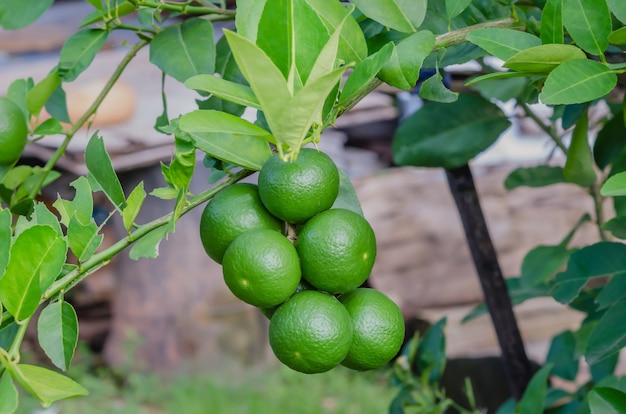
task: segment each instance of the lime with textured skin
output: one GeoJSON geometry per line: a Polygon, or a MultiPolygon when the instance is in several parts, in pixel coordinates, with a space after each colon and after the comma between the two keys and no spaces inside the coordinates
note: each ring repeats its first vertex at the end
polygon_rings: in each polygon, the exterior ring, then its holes
{"type": "Polygon", "coordinates": [[[351,317],[353,326],[353,337],[352,346],[342,364],[349,368],[361,371],[379,368],[385,366],[399,351],[403,343],[405,332],[405,325],[403,316],[398,306],[382,292],[368,288],[359,288],[340,296],[339,300],[346,308],[351,317]]]}
{"type": "Polygon", "coordinates": [[[218,263],[222,263],[224,253],[232,241],[247,230],[262,228],[282,232],[285,224],[277,218],[271,215],[263,205],[258,194],[258,189],[256,185],[247,183],[238,183],[225,188],[216,194],[203,210],[200,223],[200,236],[202,244],[208,256],[218,263]]]}
{"type": "Polygon", "coordinates": [[[365,218],[354,212],[344,209],[331,209],[317,215],[305,223],[298,235],[296,245],[301,261],[303,276],[309,283],[318,289],[334,294],[343,293],[358,287],[368,278],[374,263],[376,254],[376,242],[373,230],[365,218]]]}
{"type": "MultiPolygon", "coordinates": [[[[303,279],[301,279],[297,286],[295,291],[294,294],[298,293],[305,290],[311,290],[316,289],[303,279]]],[[[273,314],[280,305],[276,305],[278,306],[268,307],[260,307],[259,309],[261,313],[269,319],[271,319],[271,318],[273,314]]]]}
{"type": "Polygon", "coordinates": [[[314,290],[305,290],[294,295],[276,310],[270,322],[269,333],[270,346],[278,359],[293,370],[309,374],[325,372],[340,364],[345,359],[352,342],[352,323],[346,308],[334,296],[314,290]]]}
{"type": "Polygon", "coordinates": [[[283,160],[275,153],[263,166],[259,174],[258,183],[260,196],[263,203],[272,214],[287,222],[294,223],[301,223],[318,213],[330,208],[337,197],[339,189],[339,175],[336,165],[326,154],[310,148],[305,148],[300,151],[296,160],[292,162],[283,160]]]}
{"type": "Polygon", "coordinates": [[[10,165],[20,158],[26,144],[28,131],[26,120],[22,111],[14,102],[6,98],[0,97],[0,165],[10,165]]]}
{"type": "Polygon", "coordinates": [[[267,229],[254,229],[243,233],[232,242],[226,251],[223,258],[223,273],[225,282],[233,294],[246,303],[259,307],[270,307],[275,306],[287,300],[295,291],[301,278],[301,273],[298,256],[294,246],[286,237],[275,231],[267,229]]]}

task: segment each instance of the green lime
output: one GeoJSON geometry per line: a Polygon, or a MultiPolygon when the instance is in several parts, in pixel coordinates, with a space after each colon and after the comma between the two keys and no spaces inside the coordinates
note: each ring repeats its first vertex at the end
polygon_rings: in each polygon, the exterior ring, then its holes
{"type": "Polygon", "coordinates": [[[258,194],[258,189],[256,185],[247,183],[239,183],[225,188],[216,194],[203,210],[200,223],[200,236],[202,244],[209,257],[221,264],[226,250],[232,241],[247,230],[262,228],[282,232],[285,224],[270,214],[262,204],[258,194]]]}
{"type": "Polygon", "coordinates": [[[284,161],[275,153],[263,166],[258,177],[259,194],[263,203],[272,214],[287,222],[296,223],[303,222],[318,213],[330,208],[337,197],[339,189],[339,175],[336,165],[326,154],[310,148],[305,148],[300,151],[296,160],[292,162],[284,161]]]}
{"type": "Polygon", "coordinates": [[[345,359],[352,342],[352,325],[350,317],[345,307],[334,296],[314,290],[305,290],[294,295],[274,312],[269,327],[269,339],[271,348],[278,359],[293,370],[305,373],[319,373],[327,371],[338,365],[345,359]]]}
{"type": "Polygon", "coordinates": [[[368,278],[375,260],[376,250],[376,242],[374,233],[368,222],[361,215],[345,209],[331,209],[317,215],[305,223],[298,235],[296,245],[301,261],[303,276],[309,283],[318,289],[334,294],[343,293],[358,287],[368,278]]]}
{"type": "MultiPolygon", "coordinates": [[[[294,294],[306,290],[312,290],[315,288],[312,286],[307,282],[303,279],[301,279],[297,286],[295,291],[294,294]]],[[[280,305],[276,305],[278,306],[268,307],[263,307],[259,308],[259,309],[263,315],[267,317],[270,320],[273,314],[280,305]]]]}
{"type": "Polygon", "coordinates": [[[405,332],[405,325],[403,316],[398,306],[382,292],[367,288],[359,288],[340,296],[339,301],[343,303],[351,317],[353,325],[353,341],[347,356],[342,363],[345,367],[361,371],[378,368],[387,364],[399,351],[403,343],[405,332]]]}
{"type": "Polygon", "coordinates": [[[225,282],[235,296],[245,302],[258,307],[271,307],[286,301],[295,291],[301,278],[301,273],[297,251],[291,242],[283,235],[273,230],[265,229],[254,229],[243,233],[232,242],[226,251],[223,258],[223,273],[225,282]]]}
{"type": "Polygon", "coordinates": [[[0,165],[10,165],[20,158],[26,144],[28,131],[26,120],[22,111],[14,102],[6,98],[0,97],[0,165]]]}

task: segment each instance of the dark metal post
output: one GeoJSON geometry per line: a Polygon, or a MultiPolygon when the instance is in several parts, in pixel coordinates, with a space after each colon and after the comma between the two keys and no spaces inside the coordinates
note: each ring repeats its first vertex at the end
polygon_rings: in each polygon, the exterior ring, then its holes
{"type": "Polygon", "coordinates": [[[511,393],[516,400],[520,399],[533,374],[530,362],[526,354],[505,282],[498,262],[496,253],[487,228],[479,201],[470,167],[466,165],[458,168],[446,170],[447,177],[450,189],[457,206],[464,228],[466,237],[481,284],[486,302],[497,336],[502,353],[502,357],[511,393]]]}

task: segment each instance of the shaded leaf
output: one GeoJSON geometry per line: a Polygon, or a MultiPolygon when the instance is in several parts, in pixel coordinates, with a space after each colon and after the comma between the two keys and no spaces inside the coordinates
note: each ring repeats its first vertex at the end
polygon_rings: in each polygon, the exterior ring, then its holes
{"type": "Polygon", "coordinates": [[[9,260],[11,243],[12,229],[11,230],[12,216],[9,209],[1,209],[0,212],[0,278],[1,278],[5,270],[9,260]]]}
{"type": "Polygon", "coordinates": [[[621,239],[626,240],[626,217],[622,216],[617,216],[607,221],[602,224],[602,230],[608,231],[615,237],[621,239]]]}
{"type": "Polygon", "coordinates": [[[85,29],[77,32],[68,38],[65,42],[60,52],[58,71],[59,76],[66,82],[70,82],[74,80],[91,64],[97,53],[105,43],[110,32],[108,30],[90,29],[85,29]]]}
{"type": "Polygon", "coordinates": [[[563,0],[563,23],[568,33],[580,48],[593,55],[601,56],[608,46],[608,36],[611,30],[611,19],[609,9],[606,0],[563,0]]]}
{"type": "Polygon", "coordinates": [[[58,301],[50,304],[43,309],[38,319],[37,325],[39,344],[55,366],[64,371],[69,368],[78,340],[78,321],[76,313],[73,307],[68,302],[62,301],[58,301]]]}
{"type": "Polygon", "coordinates": [[[593,163],[591,151],[588,140],[588,116],[586,112],[576,124],[572,136],[570,146],[568,150],[566,162],[563,171],[563,175],[568,182],[574,183],[583,187],[587,187],[593,184],[597,178],[593,167],[593,163]]]}
{"type": "Polygon", "coordinates": [[[443,83],[443,79],[440,73],[436,73],[436,74],[426,79],[421,85],[419,91],[419,96],[423,99],[430,101],[445,103],[450,103],[455,102],[458,98],[459,94],[448,89],[443,83]]]}
{"type": "Polygon", "coordinates": [[[475,44],[494,56],[506,61],[513,56],[521,51],[541,44],[541,40],[535,36],[528,33],[509,29],[489,28],[473,30],[467,37],[467,40],[475,44]]]}
{"type": "Polygon", "coordinates": [[[101,244],[104,236],[98,233],[99,229],[93,220],[83,224],[74,214],[70,219],[67,231],[67,239],[69,247],[78,259],[79,263],[81,263],[91,257],[96,250],[101,244]]]}
{"type": "Polygon", "coordinates": [[[540,165],[542,166],[530,167],[520,167],[511,172],[504,181],[504,185],[507,190],[511,190],[522,186],[535,187],[542,187],[565,182],[565,179],[563,175],[563,168],[559,166],[554,166],[540,165]]]}
{"type": "Polygon", "coordinates": [[[610,9],[610,10],[617,19],[623,23],[626,24],[626,8],[624,8],[624,4],[623,4],[622,0],[607,0],[608,5],[610,9]]]}
{"type": "Polygon", "coordinates": [[[522,283],[528,287],[533,287],[545,284],[552,278],[552,276],[564,266],[572,252],[561,244],[552,246],[544,245],[537,246],[527,253],[522,262],[520,279],[522,283]]]}
{"type": "Polygon", "coordinates": [[[548,378],[553,367],[553,364],[547,364],[535,374],[529,383],[518,405],[518,414],[533,414],[542,413],[544,409],[548,385],[548,378]]]}
{"type": "Polygon", "coordinates": [[[366,58],[359,64],[354,69],[346,81],[340,95],[339,105],[343,105],[355,97],[375,78],[378,73],[389,60],[393,53],[395,45],[391,42],[366,58]]]}
{"type": "Polygon", "coordinates": [[[448,19],[452,19],[462,13],[472,2],[472,0],[445,0],[446,12],[448,19]]]}
{"type": "Polygon", "coordinates": [[[17,2],[9,0],[0,2],[0,26],[7,30],[16,30],[27,26],[39,19],[53,4],[55,0],[21,0],[17,2]]]}
{"type": "Polygon", "coordinates": [[[626,393],[615,388],[601,387],[594,387],[590,392],[588,397],[591,414],[620,414],[626,412],[626,393]]]}
{"type": "Polygon", "coordinates": [[[331,208],[334,209],[340,208],[350,210],[362,216],[364,215],[358,197],[349,177],[342,169],[338,168],[340,180],[339,187],[339,192],[337,197],[331,208]]]}
{"type": "Polygon", "coordinates": [[[185,86],[191,89],[208,92],[220,98],[230,102],[249,107],[260,109],[260,105],[254,93],[250,87],[233,82],[210,75],[197,75],[190,78],[185,81],[185,86]]]}
{"type": "Polygon", "coordinates": [[[488,99],[494,99],[503,102],[520,97],[526,89],[527,85],[527,80],[522,77],[515,77],[508,79],[486,79],[473,85],[473,88],[479,91],[482,96],[488,99]]]}
{"type": "Polygon", "coordinates": [[[616,45],[621,45],[626,44],[626,27],[622,27],[622,28],[616,30],[610,33],[609,38],[608,36],[609,43],[616,45]]]}
{"type": "MultiPolygon", "coordinates": [[[[109,156],[104,145],[103,139],[95,133],[90,139],[85,151],[85,163],[92,179],[96,181],[109,200],[118,208],[123,210],[125,207],[125,198],[121,184],[114,169],[109,156]]],[[[86,223],[83,217],[80,222],[86,223]]]]}
{"type": "Polygon", "coordinates": [[[404,90],[408,90],[414,87],[417,81],[421,67],[425,58],[432,53],[435,43],[435,36],[429,31],[423,30],[405,38],[397,44],[388,63],[383,68],[378,75],[381,80],[391,85],[404,90]]]}
{"type": "Polygon", "coordinates": [[[545,362],[553,364],[554,368],[553,369],[552,374],[567,380],[574,381],[578,373],[579,361],[579,357],[576,351],[576,335],[571,331],[564,331],[553,338],[545,362]]]}
{"type": "Polygon", "coordinates": [[[623,299],[611,306],[601,318],[591,333],[587,345],[585,356],[588,363],[593,365],[618,352],[626,346],[626,331],[615,328],[622,326],[623,321],[626,316],[626,300],[623,299]]]}
{"type": "Polygon", "coordinates": [[[621,111],[616,114],[607,122],[603,125],[594,142],[593,154],[596,165],[601,169],[606,168],[622,151],[626,145],[626,127],[624,121],[623,114],[621,111]]]}
{"type": "Polygon", "coordinates": [[[588,60],[572,60],[564,62],[550,73],[547,78],[540,96],[542,102],[549,105],[568,104],[573,104],[591,101],[602,97],[609,93],[617,85],[617,75],[602,63],[586,59],[588,60]]]}
{"type": "Polygon", "coordinates": [[[417,350],[416,359],[415,363],[419,373],[429,372],[429,382],[438,382],[444,373],[447,359],[445,351],[446,347],[446,340],[444,331],[447,321],[446,317],[442,319],[430,326],[419,343],[417,350]]]}
{"type": "Polygon", "coordinates": [[[363,14],[376,21],[384,25],[401,32],[411,33],[415,32],[421,25],[424,20],[427,9],[427,0],[358,0],[353,2],[363,14]]]}

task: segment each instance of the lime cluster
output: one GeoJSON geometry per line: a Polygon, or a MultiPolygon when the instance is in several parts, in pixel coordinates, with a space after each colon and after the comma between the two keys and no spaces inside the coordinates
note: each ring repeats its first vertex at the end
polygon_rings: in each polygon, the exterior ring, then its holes
{"type": "Polygon", "coordinates": [[[333,161],[325,154],[314,149],[301,149],[296,161],[284,161],[276,153],[262,166],[257,185],[239,182],[218,192],[204,209],[200,224],[200,236],[204,249],[211,258],[222,265],[225,283],[236,297],[259,308],[270,320],[269,333],[270,346],[279,360],[294,370],[306,373],[317,373],[327,371],[340,364],[356,370],[374,369],[387,364],[398,352],[404,339],[404,319],[398,306],[381,292],[367,288],[360,288],[371,272],[376,254],[375,234],[364,216],[350,210],[333,207],[339,192],[339,172],[333,161]]]}

